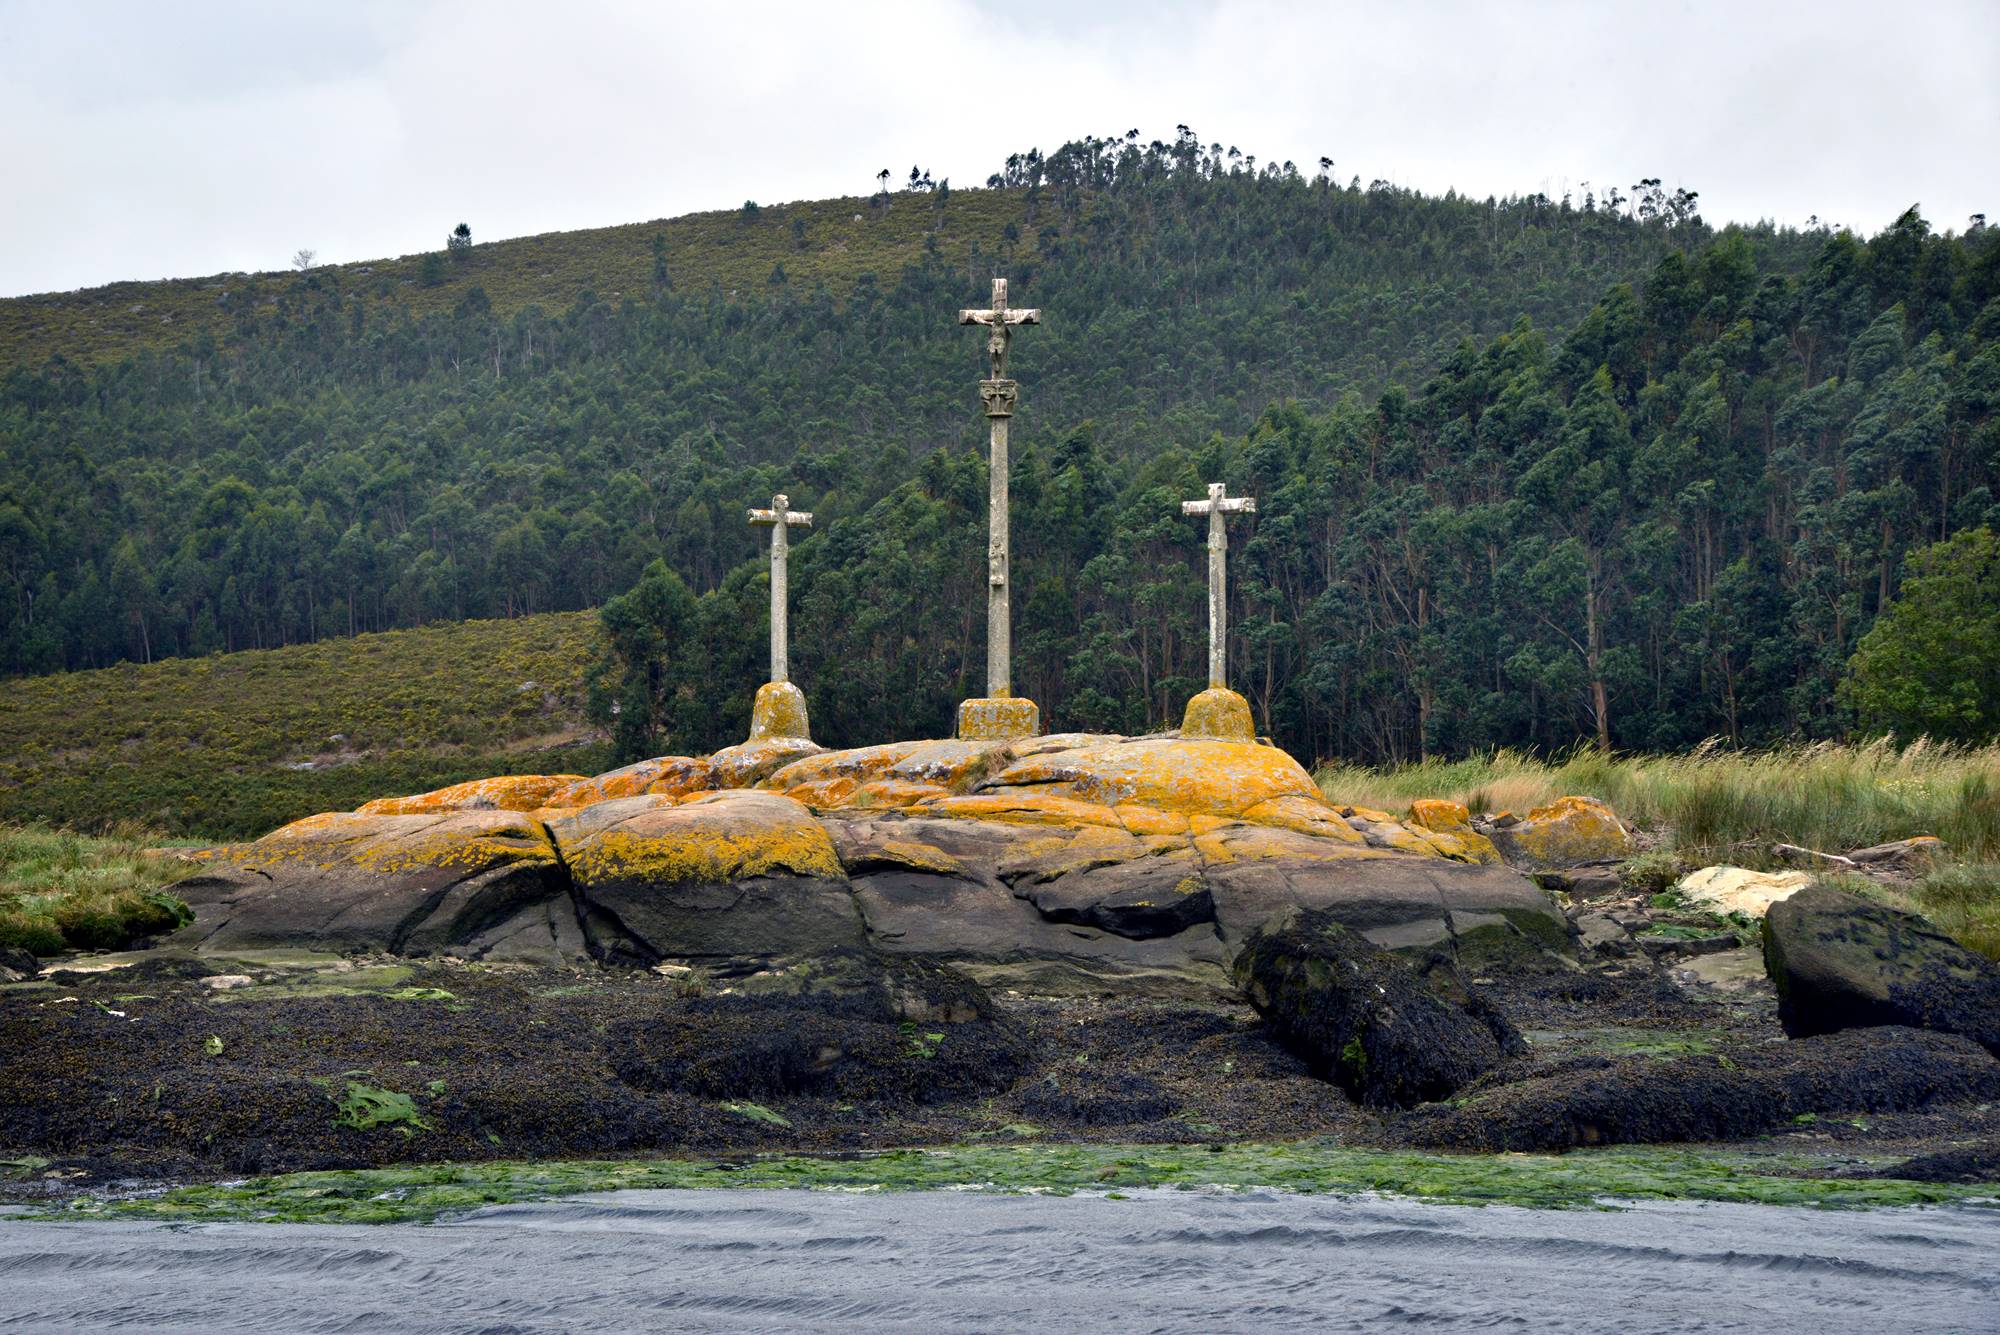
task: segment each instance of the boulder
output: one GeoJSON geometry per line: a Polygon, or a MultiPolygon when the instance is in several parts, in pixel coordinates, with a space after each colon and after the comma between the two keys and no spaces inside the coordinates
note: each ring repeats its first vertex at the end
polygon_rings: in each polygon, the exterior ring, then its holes
{"type": "MultiPolygon", "coordinates": [[[[196,919],[176,939],[209,950],[286,947],[353,952],[483,955],[492,944],[551,921],[550,906],[567,911],[567,881],[547,830],[538,820],[516,811],[477,810],[425,815],[324,814],[292,823],[252,843],[211,851],[205,870],[176,884],[173,892],[193,908],[196,919]]],[[[547,946],[558,948],[551,926],[547,946]]]]}
{"type": "Polygon", "coordinates": [[[1740,914],[1753,918],[1763,918],[1773,904],[1789,898],[1813,882],[1814,876],[1804,871],[1776,872],[1759,872],[1739,867],[1716,865],[1690,872],[1676,884],[1675,890],[1682,898],[1722,914],[1740,914]]]}
{"type": "Polygon", "coordinates": [[[730,789],[685,800],[653,795],[602,802],[551,823],[550,831],[569,871],[585,931],[595,953],[611,958],[711,960],[734,970],[749,961],[863,945],[864,929],[828,833],[804,806],[780,794],[730,789]]]}
{"type": "Polygon", "coordinates": [[[1772,906],[1763,923],[1764,964],[1779,997],[1779,1018],[1787,1033],[1795,1038],[1866,1026],[1905,1025],[1964,1035],[2000,1057],[2000,968],[1934,929],[1919,917],[1817,883],[1772,906]]]}
{"type": "Polygon", "coordinates": [[[1560,870],[1589,863],[1622,860],[1634,851],[1629,832],[1609,806],[1594,798],[1566,795],[1547,805],[1532,809],[1526,817],[1508,824],[1494,819],[1483,830],[1508,865],[1534,871],[1560,870]]]}
{"type": "Polygon", "coordinates": [[[1510,1024],[1439,956],[1422,969],[1369,943],[1326,912],[1303,911],[1255,930],[1235,960],[1234,975],[1244,994],[1284,1046],[1303,1059],[1316,1074],[1332,1079],[1363,1104],[1406,1107],[1447,1097],[1524,1045],[1510,1024]]]}

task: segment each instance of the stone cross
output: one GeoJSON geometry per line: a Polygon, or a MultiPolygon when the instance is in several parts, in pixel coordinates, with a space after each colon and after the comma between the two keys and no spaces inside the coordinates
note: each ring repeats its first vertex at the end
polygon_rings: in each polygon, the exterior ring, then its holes
{"type": "Polygon", "coordinates": [[[1009,578],[1009,490],[1008,427],[1019,392],[1016,382],[1006,377],[1006,356],[1013,325],[1040,324],[1040,310],[1008,307],[1006,278],[993,279],[990,309],[961,309],[959,324],[991,326],[987,349],[992,361],[992,376],[980,383],[980,392],[990,430],[989,489],[989,574],[988,697],[1005,697],[1011,694],[1010,662],[1011,624],[1009,578]]]}
{"type": "Polygon", "coordinates": [[[1255,498],[1226,498],[1224,483],[1210,483],[1206,500],[1182,502],[1183,514],[1209,516],[1208,558],[1209,562],[1209,619],[1210,623],[1209,684],[1212,689],[1226,687],[1226,562],[1227,542],[1224,516],[1229,513],[1255,512],[1255,498]]]}
{"type": "Polygon", "coordinates": [[[770,617],[771,653],[770,682],[788,681],[788,590],[787,571],[789,526],[811,526],[813,518],[812,513],[790,511],[788,496],[781,493],[772,496],[770,509],[749,509],[748,514],[750,524],[772,527],[770,552],[771,574],[770,580],[771,602],[770,617]]]}

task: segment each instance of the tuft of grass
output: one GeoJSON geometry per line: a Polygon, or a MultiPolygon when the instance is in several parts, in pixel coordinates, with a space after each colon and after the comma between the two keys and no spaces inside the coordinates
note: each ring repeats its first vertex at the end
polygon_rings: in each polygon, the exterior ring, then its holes
{"type": "Polygon", "coordinates": [[[191,920],[191,911],[165,888],[190,872],[191,866],[172,858],[147,854],[139,832],[128,827],[115,836],[95,837],[40,826],[0,827],[0,944],[45,956],[76,950],[116,950],[139,938],[171,931],[191,920]]]}

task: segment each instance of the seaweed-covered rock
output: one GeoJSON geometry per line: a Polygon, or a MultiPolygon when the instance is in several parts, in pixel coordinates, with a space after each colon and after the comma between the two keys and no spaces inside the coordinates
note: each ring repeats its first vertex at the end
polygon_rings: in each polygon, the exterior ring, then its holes
{"type": "Polygon", "coordinates": [[[1027,1086],[1020,1096],[1020,1107],[1028,1116],[1058,1123],[1091,1126],[1128,1126],[1162,1120],[1180,1111],[1181,1101],[1152,1077],[1096,1071],[1086,1067],[1057,1070],[1027,1086]]]}
{"type": "Polygon", "coordinates": [[[2000,1057],[2000,969],[1912,915],[1818,883],[1772,906],[1763,923],[1765,966],[1779,997],[1779,1018],[1787,1033],[1795,1038],[1866,1026],[1906,1025],[1966,1035],[2000,1057]]]}
{"type": "Polygon", "coordinates": [[[1967,1038],[1904,1028],[1877,1028],[1811,1038],[1766,1049],[1756,1070],[1709,1054],[1663,1060],[1642,1056],[1576,1058],[1534,1077],[1474,1089],[1460,1105],[1417,1109],[1404,1122],[1404,1133],[1419,1147],[1483,1151],[1546,1151],[1598,1145],[1732,1139],[1765,1132],[1806,1113],[1911,1111],[1942,1103],[1988,1099],[2000,1093],[2000,1065],[1967,1038]]]}
{"type": "Polygon", "coordinates": [[[741,982],[725,993],[684,1001],[649,1023],[621,1025],[607,1037],[613,1067],[621,1081],[636,1088],[674,1091],[705,1098],[756,1099],[811,1095],[920,1104],[1002,1090],[1013,1084],[1028,1066],[1030,1046],[994,1010],[980,985],[947,969],[861,951],[802,960],[741,982]]]}
{"type": "Polygon", "coordinates": [[[1316,1074],[1333,1079],[1364,1104],[1405,1106],[1448,1097],[1521,1045],[1514,1028],[1440,957],[1421,970],[1364,940],[1327,912],[1303,911],[1253,932],[1237,957],[1233,972],[1244,994],[1285,1046],[1301,1057],[1316,1074]]]}

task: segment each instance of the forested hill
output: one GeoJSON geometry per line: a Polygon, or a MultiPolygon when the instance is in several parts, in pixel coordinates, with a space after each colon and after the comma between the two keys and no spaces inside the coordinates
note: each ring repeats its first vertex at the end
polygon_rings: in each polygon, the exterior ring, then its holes
{"type": "Polygon", "coordinates": [[[663,242],[646,290],[503,311],[497,257],[476,246],[429,266],[453,301],[309,271],[226,335],[99,365],[15,366],[1,391],[0,667],[20,671],[260,645],[443,619],[591,606],[628,587],[654,558],[667,564],[609,619],[646,671],[602,680],[593,705],[629,751],[697,750],[738,739],[763,662],[762,573],[744,507],[782,489],[820,521],[794,549],[794,668],[830,745],[943,733],[955,702],[982,686],[984,437],[975,397],[982,341],[952,321],[1002,271],[1047,321],[1016,338],[1015,681],[1058,726],[1134,731],[1170,721],[1203,679],[1202,529],[1177,508],[1213,479],[1260,502],[1233,534],[1231,667],[1265,727],[1296,753],[1377,759],[1503,745],[1558,747],[1594,735],[1626,748],[1833,734],[1847,727],[1837,683],[1915,546],[2000,518],[2000,231],[1938,236],[1913,209],[1876,236],[1706,227],[1685,197],[1644,184],[1636,201],[1442,200],[1255,165],[1184,139],[1170,146],[1094,140],[1010,161],[991,192],[919,191],[842,204],[848,227],[923,220],[911,261],[834,284],[833,241],[787,210],[746,208],[729,220],[771,262],[759,294],[732,293],[663,242]]]}
{"type": "MultiPolygon", "coordinates": [[[[1344,392],[1420,383],[1463,338],[1486,339],[1528,315],[1539,327],[1566,330],[1612,283],[1648,274],[1661,256],[1707,239],[1688,197],[1480,202],[1304,176],[1183,137],[1171,146],[1092,140],[1010,160],[987,190],[924,189],[439,251],[421,259],[0,302],[0,458],[0,672],[29,672],[284,643],[441,620],[596,606],[659,555],[702,590],[757,551],[742,508],[782,487],[828,521],[859,514],[913,477],[939,447],[961,464],[984,447],[973,382],[982,372],[980,340],[953,321],[1002,272],[1047,321],[1016,341],[1015,367],[1026,388],[1016,439],[1049,448],[1083,428],[1106,460],[1137,461],[1247,429],[1273,400],[1328,407],[1344,392]],[[120,358],[92,361],[96,336],[120,358]]],[[[1746,233],[1748,262],[1785,275],[1800,270],[1817,242],[1793,233],[1746,233]]]]}

